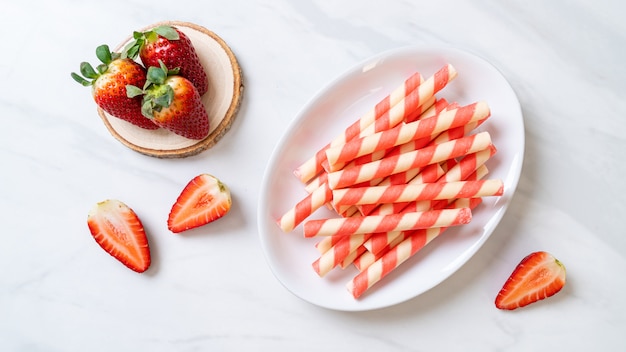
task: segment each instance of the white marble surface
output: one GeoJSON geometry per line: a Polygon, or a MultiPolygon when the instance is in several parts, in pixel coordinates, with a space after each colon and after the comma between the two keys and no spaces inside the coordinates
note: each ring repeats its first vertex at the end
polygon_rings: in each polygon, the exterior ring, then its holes
{"type": "Polygon", "coordinates": [[[0,263],[0,351],[258,351],[281,350],[446,351],[450,350],[509,351],[552,350],[575,351],[626,351],[626,275],[626,242],[622,216],[626,211],[625,153],[626,103],[626,26],[622,20],[626,7],[619,1],[304,1],[176,1],[176,9],[167,1],[25,1],[3,3],[0,15],[3,31],[0,64],[0,161],[0,212],[2,227],[0,263]],[[326,310],[304,302],[284,289],[269,270],[260,246],[256,218],[262,174],[277,140],[298,111],[317,91],[354,64],[384,50],[414,44],[448,44],[476,53],[493,63],[511,83],[521,102],[526,126],[526,156],[518,190],[505,217],[490,239],[464,267],[439,286],[403,304],[371,312],[349,313],[326,310]],[[84,60],[93,60],[96,45],[117,43],[135,29],[162,20],[185,20],[210,28],[228,42],[242,65],[246,89],[241,111],[230,132],[214,148],[192,158],[162,161],[133,152],[111,137],[97,115],[87,90],[74,83],[69,75],[84,60]],[[94,243],[85,224],[88,208],[104,198],[119,198],[134,207],[148,230],[154,261],[150,270],[141,276],[120,266],[94,243]],[[538,249],[550,251],[568,266],[568,284],[556,297],[521,310],[503,313],[492,302],[504,279],[523,256],[538,249]],[[164,225],[170,205],[184,183],[200,172],[212,172],[230,185],[234,199],[232,214],[209,227],[180,236],[169,233],[164,225]]]}

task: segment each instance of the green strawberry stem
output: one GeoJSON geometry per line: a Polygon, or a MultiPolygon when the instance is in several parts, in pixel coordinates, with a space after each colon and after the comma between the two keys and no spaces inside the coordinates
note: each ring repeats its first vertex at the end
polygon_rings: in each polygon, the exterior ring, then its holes
{"type": "Polygon", "coordinates": [[[126,86],[127,96],[131,98],[138,96],[143,95],[142,106],[142,114],[149,118],[153,118],[154,111],[159,111],[170,106],[174,98],[174,90],[166,83],[167,77],[179,74],[179,68],[172,69],[168,69],[163,62],[159,60],[160,67],[148,67],[146,81],[143,89],[130,85],[126,86]]]}

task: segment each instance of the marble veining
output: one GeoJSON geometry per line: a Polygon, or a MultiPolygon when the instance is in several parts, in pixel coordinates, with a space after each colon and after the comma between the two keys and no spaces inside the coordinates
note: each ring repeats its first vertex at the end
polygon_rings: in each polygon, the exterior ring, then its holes
{"type": "Polygon", "coordinates": [[[0,161],[0,218],[3,224],[0,257],[0,351],[283,351],[355,350],[368,351],[626,351],[626,301],[620,297],[626,288],[626,241],[622,222],[626,208],[625,155],[626,103],[626,24],[622,19],[626,6],[620,1],[429,1],[267,1],[141,1],[48,1],[34,0],[3,3],[0,19],[4,26],[0,73],[0,161]],[[304,302],[285,289],[272,275],[260,246],[256,217],[262,176],[275,145],[297,113],[316,92],[358,62],[383,51],[408,45],[444,45],[458,47],[485,58],[501,71],[517,94],[523,111],[526,136],[525,161],[516,195],[495,233],[467,264],[440,285],[408,302],[380,310],[352,313],[326,310],[304,302]],[[75,84],[68,75],[83,61],[95,62],[94,48],[101,43],[116,45],[137,29],[164,19],[194,22],[216,32],[231,46],[243,69],[245,89],[241,110],[230,131],[215,147],[191,158],[164,160],[144,156],[128,149],[110,135],[98,117],[88,89],[75,84]],[[153,266],[142,276],[121,267],[95,244],[85,224],[87,212],[95,202],[116,197],[133,207],[144,222],[152,249],[153,266]],[[532,250],[549,250],[566,264],[569,282],[559,295],[516,312],[499,312],[493,304],[496,293],[517,262],[532,250]],[[234,200],[232,212],[213,226],[182,235],[168,233],[165,223],[170,205],[186,182],[200,172],[211,172],[229,184],[234,200]]]}

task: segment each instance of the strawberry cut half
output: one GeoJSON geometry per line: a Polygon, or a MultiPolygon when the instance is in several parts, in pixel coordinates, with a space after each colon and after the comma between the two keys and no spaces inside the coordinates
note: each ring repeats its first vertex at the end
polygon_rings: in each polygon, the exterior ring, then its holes
{"type": "Polygon", "coordinates": [[[514,270],[499,292],[495,300],[495,304],[497,308],[507,310],[513,310],[547,298],[556,294],[564,287],[566,280],[566,270],[564,265],[552,255],[544,251],[539,251],[530,254],[523,259],[514,270]]]}
{"type": "Polygon", "coordinates": [[[168,227],[172,232],[179,233],[187,230],[205,225],[222,217],[229,212],[232,202],[230,192],[227,186],[215,177],[209,174],[200,174],[192,179],[183,190],[174,204],[170,212],[168,220],[168,227]]]}
{"type": "Polygon", "coordinates": [[[149,246],[144,228],[139,218],[134,211],[125,204],[118,200],[110,199],[98,203],[89,211],[87,223],[92,235],[98,244],[108,253],[130,269],[140,273],[146,271],[150,265],[151,261],[149,246]]]}

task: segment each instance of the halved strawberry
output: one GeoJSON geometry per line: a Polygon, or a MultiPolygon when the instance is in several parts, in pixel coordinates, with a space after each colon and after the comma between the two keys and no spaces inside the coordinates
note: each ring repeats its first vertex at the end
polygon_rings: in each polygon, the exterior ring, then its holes
{"type": "Polygon", "coordinates": [[[192,179],[186,186],[171,209],[168,220],[168,227],[172,232],[177,233],[181,232],[207,224],[222,217],[230,210],[232,202],[231,196],[228,187],[214,176],[207,174],[200,174],[192,179]]]}
{"type": "Polygon", "coordinates": [[[140,220],[134,211],[125,204],[118,200],[110,199],[98,203],[89,211],[87,223],[91,233],[98,244],[108,253],[129,268],[137,272],[144,272],[150,266],[151,260],[149,247],[144,228],[140,220]]]}
{"type": "Polygon", "coordinates": [[[521,261],[514,270],[498,294],[495,301],[496,307],[500,309],[511,310],[527,305],[554,295],[562,289],[566,281],[566,270],[564,265],[552,255],[544,251],[540,251],[529,254],[521,261]]]}

